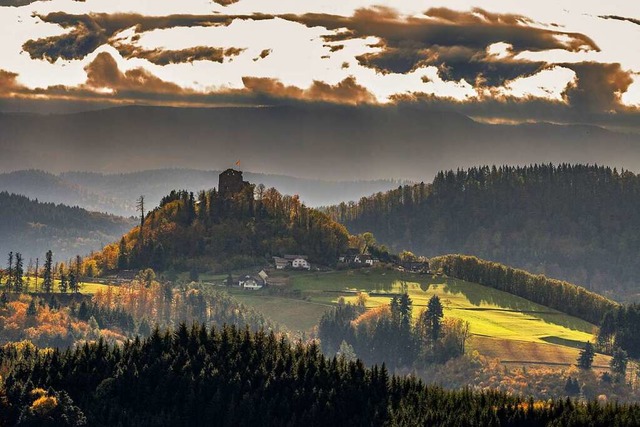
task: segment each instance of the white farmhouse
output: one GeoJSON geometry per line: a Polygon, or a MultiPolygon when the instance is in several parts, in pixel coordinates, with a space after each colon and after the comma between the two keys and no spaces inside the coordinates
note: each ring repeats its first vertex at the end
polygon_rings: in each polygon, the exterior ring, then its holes
{"type": "Polygon", "coordinates": [[[239,282],[240,287],[246,290],[258,290],[260,289],[264,286],[256,280],[256,279],[249,276],[245,276],[245,278],[239,282]]]}
{"type": "Polygon", "coordinates": [[[306,259],[302,258],[297,258],[293,260],[292,260],[291,264],[293,269],[303,269],[310,270],[311,268],[310,264],[309,263],[306,259]]]}

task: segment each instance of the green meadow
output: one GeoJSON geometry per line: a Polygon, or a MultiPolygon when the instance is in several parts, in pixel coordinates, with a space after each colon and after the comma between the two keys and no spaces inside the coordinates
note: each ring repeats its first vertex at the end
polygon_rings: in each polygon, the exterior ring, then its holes
{"type": "MultiPolygon", "coordinates": [[[[85,282],[81,282],[80,293],[83,294],[88,294],[92,295],[96,293],[99,289],[105,290],[111,285],[98,283],[95,282],[87,281],[85,282]]],[[[42,277],[38,278],[37,289],[36,288],[36,282],[34,277],[25,277],[25,283],[28,289],[28,292],[41,292],[43,282],[42,277]]],[[[53,293],[60,293],[59,287],[60,281],[56,279],[54,280],[53,293]]]]}
{"type": "MultiPolygon", "coordinates": [[[[371,269],[357,271],[277,273],[275,279],[281,283],[281,289],[297,297],[274,296],[272,291],[233,291],[234,295],[244,303],[261,311],[266,315],[293,330],[308,331],[317,324],[324,311],[337,303],[341,298],[348,302],[355,302],[358,292],[366,292],[368,296],[366,306],[372,308],[389,303],[394,295],[407,291],[413,302],[413,316],[417,317],[433,295],[438,295],[443,304],[445,317],[455,317],[469,322],[472,336],[470,347],[482,353],[511,363],[554,364],[564,365],[574,363],[579,351],[579,347],[589,340],[593,340],[594,325],[579,319],[508,293],[474,283],[443,277],[402,273],[396,271],[371,269]]],[[[606,358],[598,357],[595,364],[606,364],[606,358]]]]}

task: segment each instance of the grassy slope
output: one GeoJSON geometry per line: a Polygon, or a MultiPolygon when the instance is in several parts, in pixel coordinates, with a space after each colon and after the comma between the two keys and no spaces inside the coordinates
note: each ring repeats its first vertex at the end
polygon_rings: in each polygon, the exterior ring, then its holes
{"type": "MultiPolygon", "coordinates": [[[[441,299],[445,308],[445,316],[456,317],[470,322],[472,337],[469,345],[483,354],[513,363],[573,364],[577,358],[579,345],[593,338],[594,325],[510,294],[480,285],[449,278],[404,274],[393,271],[369,271],[365,270],[323,273],[289,273],[286,279],[290,288],[300,290],[307,296],[306,300],[267,296],[263,291],[251,292],[235,291],[234,295],[247,304],[261,310],[268,316],[292,329],[305,330],[316,324],[325,309],[343,297],[348,301],[354,301],[356,297],[354,291],[368,291],[371,295],[366,303],[369,308],[388,303],[392,295],[406,290],[413,300],[415,318],[423,310],[432,295],[437,294],[441,299]]],[[[605,366],[609,362],[605,356],[597,356],[595,365],[605,366]]]]}
{"type": "MultiPolygon", "coordinates": [[[[100,289],[106,291],[108,285],[87,281],[86,282],[82,282],[81,286],[80,293],[85,294],[94,294],[100,289]]],[[[32,277],[27,277],[25,281],[28,286],[28,292],[35,292],[35,279],[32,277]]],[[[54,282],[54,286],[53,293],[59,293],[59,280],[55,279],[54,282]]],[[[43,281],[41,277],[38,280],[39,291],[41,291],[43,281]]]]}

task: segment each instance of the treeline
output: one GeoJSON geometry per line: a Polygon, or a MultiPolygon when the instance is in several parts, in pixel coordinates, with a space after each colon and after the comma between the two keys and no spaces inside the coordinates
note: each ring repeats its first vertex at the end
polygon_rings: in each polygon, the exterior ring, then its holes
{"type": "Polygon", "coordinates": [[[566,313],[594,324],[599,325],[605,313],[617,307],[616,303],[602,296],[575,285],[555,279],[550,279],[542,275],[535,275],[522,270],[512,268],[498,263],[482,260],[474,256],[454,255],[446,255],[430,259],[430,265],[433,271],[440,270],[449,276],[490,287],[516,295],[534,302],[566,313]]]}
{"type": "Polygon", "coordinates": [[[7,345],[0,351],[3,379],[0,391],[0,424],[5,425],[179,426],[188,425],[240,426],[413,425],[455,426],[492,425],[511,426],[534,425],[552,425],[633,426],[640,417],[640,406],[592,402],[584,404],[564,399],[540,402],[491,391],[446,391],[439,387],[427,386],[415,378],[390,376],[384,366],[366,369],[360,361],[349,362],[342,358],[324,358],[315,344],[291,346],[286,340],[273,334],[229,327],[208,329],[202,326],[181,327],[161,334],[157,329],[145,340],[137,339],[118,348],[99,341],[73,350],[41,352],[26,346],[7,345]]]}
{"type": "Polygon", "coordinates": [[[110,286],[100,289],[91,297],[79,294],[44,293],[45,281],[41,281],[39,292],[30,294],[10,292],[10,287],[0,292],[0,344],[15,341],[28,340],[42,347],[56,347],[65,348],[87,341],[103,338],[110,342],[122,342],[137,335],[147,337],[155,326],[166,328],[174,327],[182,323],[198,322],[208,326],[221,326],[225,324],[249,328],[254,331],[261,330],[280,331],[280,327],[255,310],[245,306],[225,292],[206,288],[198,284],[189,285],[183,284],[176,285],[166,282],[161,283],[155,280],[155,273],[149,269],[140,272],[129,282],[116,287],[110,286]]]}
{"type": "Polygon", "coordinates": [[[163,199],[159,207],[142,218],[140,225],[124,236],[118,244],[109,245],[102,251],[91,256],[87,262],[101,272],[152,267],[157,270],[175,269],[179,271],[200,270],[215,270],[223,272],[258,262],[263,263],[266,258],[287,253],[296,253],[308,255],[313,263],[334,264],[338,256],[348,246],[348,234],[345,228],[317,210],[308,208],[302,204],[297,196],[283,196],[274,189],[249,186],[241,192],[230,197],[223,197],[215,189],[194,194],[183,191],[171,193],[163,199]]]}
{"type": "Polygon", "coordinates": [[[80,293],[85,275],[93,276],[94,272],[92,264],[85,268],[82,258],[78,255],[66,263],[53,261],[53,254],[50,249],[45,255],[44,261],[41,265],[39,257],[34,260],[30,258],[27,265],[21,253],[8,252],[6,269],[0,271],[0,289],[4,292],[20,293],[39,292],[48,294],[56,292],[63,293],[80,293]]]}
{"type": "Polygon", "coordinates": [[[129,318],[136,326],[133,332],[147,337],[155,325],[164,328],[174,327],[182,323],[196,322],[209,326],[233,325],[239,327],[248,327],[254,331],[262,329],[279,331],[279,327],[254,309],[245,306],[225,292],[216,290],[197,284],[187,285],[183,284],[175,285],[168,282],[158,282],[152,269],[138,272],[134,280],[117,287],[110,286],[103,290],[97,290],[92,299],[92,305],[80,306],[77,311],[80,318],[93,316],[97,319],[102,318],[102,311],[113,317],[105,319],[111,322],[123,322],[130,323],[129,318]]]}
{"type": "Polygon", "coordinates": [[[37,200],[32,200],[26,197],[5,192],[0,192],[0,204],[2,211],[0,218],[0,253],[7,253],[12,250],[22,253],[26,259],[35,257],[39,254],[42,247],[56,248],[56,255],[65,260],[79,253],[88,253],[99,248],[105,244],[115,240],[131,228],[133,224],[129,219],[95,212],[90,212],[80,208],[50,203],[42,203],[37,200]]]}
{"type": "Polygon", "coordinates": [[[600,350],[608,354],[613,354],[616,349],[621,349],[628,353],[629,356],[636,359],[640,358],[640,304],[631,304],[617,307],[607,312],[602,319],[598,333],[597,343],[600,350]]]}
{"type": "Polygon", "coordinates": [[[526,167],[481,167],[438,173],[432,184],[422,183],[363,198],[357,203],[344,203],[327,209],[331,216],[348,227],[352,233],[373,232],[379,241],[398,251],[405,249],[430,257],[448,253],[465,253],[581,284],[598,291],[613,291],[621,295],[637,287],[640,268],[636,255],[640,250],[640,233],[636,226],[640,221],[640,177],[630,172],[597,166],[563,164],[558,166],[550,165],[534,165],[526,167]]]}
{"type": "Polygon", "coordinates": [[[465,343],[469,335],[469,324],[457,319],[444,319],[443,307],[437,295],[429,300],[427,307],[414,323],[412,316],[413,307],[411,298],[405,293],[399,296],[394,296],[388,306],[382,306],[367,311],[364,306],[366,295],[360,294],[361,301],[357,305],[341,304],[324,314],[318,326],[318,335],[323,353],[332,356],[338,354],[353,360],[359,358],[367,364],[386,364],[392,372],[399,370],[406,371],[432,363],[441,363],[464,353],[465,343]]]}

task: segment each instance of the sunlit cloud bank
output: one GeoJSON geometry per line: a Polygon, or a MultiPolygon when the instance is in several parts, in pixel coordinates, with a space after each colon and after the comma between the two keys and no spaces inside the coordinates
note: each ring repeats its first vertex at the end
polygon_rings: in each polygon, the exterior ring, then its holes
{"type": "Polygon", "coordinates": [[[319,102],[351,105],[420,102],[507,120],[549,120],[549,111],[555,112],[559,121],[615,120],[617,114],[626,120],[640,113],[640,55],[636,46],[640,36],[637,6],[629,2],[578,2],[570,7],[545,0],[526,5],[516,1],[421,1],[373,2],[349,0],[339,2],[278,0],[156,1],[56,0],[46,1],[0,0],[0,97],[7,99],[84,101],[117,104],[143,103],[147,104],[197,106],[238,105],[270,105],[290,102],[319,102]],[[518,117],[511,117],[517,104],[518,117]]]}

